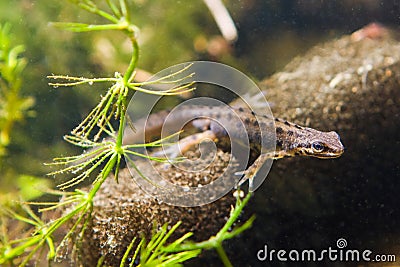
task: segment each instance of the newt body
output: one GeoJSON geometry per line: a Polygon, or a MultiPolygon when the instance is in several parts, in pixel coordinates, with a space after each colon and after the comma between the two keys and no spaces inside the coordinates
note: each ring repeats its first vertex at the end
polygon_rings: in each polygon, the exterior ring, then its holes
{"type": "Polygon", "coordinates": [[[164,134],[172,134],[184,126],[186,130],[190,128],[197,130],[197,133],[183,139],[179,141],[179,147],[173,147],[172,149],[182,153],[205,139],[212,139],[221,148],[225,149],[230,148],[232,142],[247,146],[250,150],[251,157],[255,159],[254,163],[243,173],[244,177],[241,182],[250,179],[250,190],[251,188],[251,179],[267,159],[277,159],[290,156],[308,156],[326,159],[339,157],[344,151],[339,135],[335,132],[324,132],[292,123],[279,119],[266,116],[259,116],[247,108],[234,108],[223,106],[184,106],[177,111],[171,113],[164,111],[150,115],[146,120],[138,120],[138,131],[126,133],[124,137],[124,144],[130,144],[139,142],[144,139],[147,143],[152,139],[160,137],[162,130],[164,134]],[[274,132],[276,137],[273,151],[268,144],[274,137],[274,132]]]}

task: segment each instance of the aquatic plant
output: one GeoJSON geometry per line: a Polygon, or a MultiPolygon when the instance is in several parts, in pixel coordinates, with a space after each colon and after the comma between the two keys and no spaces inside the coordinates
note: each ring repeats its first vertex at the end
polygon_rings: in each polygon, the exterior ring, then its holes
{"type": "MultiPolygon", "coordinates": [[[[1,215],[4,219],[2,223],[3,233],[0,248],[0,264],[8,263],[23,266],[38,257],[47,243],[47,258],[49,262],[64,257],[64,248],[68,246],[70,240],[74,239],[72,253],[76,252],[83,241],[84,233],[90,221],[93,208],[93,199],[105,180],[110,177],[112,172],[117,180],[122,158],[130,154],[163,162],[164,158],[153,157],[135,152],[130,149],[140,147],[156,147],[161,145],[162,140],[145,144],[123,145],[122,140],[125,125],[128,93],[134,91],[160,95],[176,95],[194,90],[193,85],[189,83],[175,88],[163,90],[150,90],[142,87],[149,84],[175,83],[183,78],[173,78],[191,66],[151,82],[135,82],[135,76],[139,53],[139,46],[137,41],[139,29],[132,21],[132,15],[126,0],[106,0],[107,9],[101,8],[91,0],[74,0],[73,3],[90,13],[97,15],[108,23],[102,24],[95,24],[64,22],[51,23],[55,27],[74,32],[89,32],[109,30],[119,31],[128,37],[132,46],[132,52],[129,64],[124,74],[116,72],[113,77],[88,78],[65,75],[49,75],[50,85],[55,88],[82,85],[104,84],[108,91],[101,97],[99,102],[77,127],[63,137],[66,141],[87,151],[79,155],[59,157],[47,165],[60,167],[48,175],[70,175],[66,181],[58,185],[59,190],[47,190],[49,194],[61,198],[58,202],[30,202],[21,204],[17,210],[3,209],[1,215]],[[29,225],[31,231],[25,232],[24,237],[11,240],[7,237],[7,225],[16,221],[29,225]],[[46,222],[33,212],[29,205],[39,206],[38,212],[63,211],[62,215],[46,222]],[[88,192],[78,188],[68,192],[63,190],[76,186],[93,175],[97,175],[88,192]],[[53,241],[55,232],[63,226],[70,227],[58,246],[53,241]]],[[[179,225],[175,225],[167,233],[165,224],[159,231],[153,233],[151,240],[147,243],[144,238],[136,246],[132,263],[139,254],[141,265],[175,266],[190,258],[196,257],[202,250],[215,248],[226,266],[232,266],[222,246],[223,241],[234,237],[251,226],[254,217],[235,230],[229,231],[251,195],[249,194],[242,202],[239,197],[228,221],[217,235],[204,242],[194,243],[186,242],[193,233],[187,233],[179,239],[167,244],[167,240],[179,225]]],[[[126,263],[129,254],[135,244],[134,239],[120,265],[126,263]]],[[[74,255],[68,255],[71,259],[74,255]]]]}
{"type": "MultiPolygon", "coordinates": [[[[180,225],[180,221],[176,224],[167,232],[167,224],[164,224],[159,231],[155,231],[147,244],[144,237],[138,245],[132,257],[129,257],[131,267],[135,263],[139,266],[181,266],[178,264],[197,256],[204,250],[215,249],[224,265],[225,266],[233,266],[223,248],[222,243],[227,240],[237,236],[247,229],[251,227],[255,217],[253,216],[242,225],[231,230],[251,196],[250,192],[242,201],[240,198],[240,194],[238,191],[236,205],[231,211],[229,219],[216,235],[211,237],[207,240],[195,243],[188,240],[194,233],[188,232],[181,237],[166,245],[168,239],[180,225]]],[[[128,263],[127,259],[131,251],[136,239],[134,238],[125,253],[120,266],[124,266],[128,263]]]]}
{"type": "Polygon", "coordinates": [[[24,46],[22,45],[12,46],[10,38],[10,24],[4,23],[6,24],[0,25],[0,158],[6,154],[6,148],[9,144],[12,130],[15,123],[21,121],[28,115],[32,115],[34,111],[30,110],[34,103],[34,99],[31,97],[23,97],[20,92],[21,90],[23,74],[22,73],[27,63],[26,59],[20,55],[24,52],[24,46]]]}

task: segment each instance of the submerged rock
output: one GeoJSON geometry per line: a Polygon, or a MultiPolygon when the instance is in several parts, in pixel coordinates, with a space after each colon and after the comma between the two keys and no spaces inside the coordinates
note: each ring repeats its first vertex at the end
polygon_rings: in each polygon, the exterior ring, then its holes
{"type": "Polygon", "coordinates": [[[293,158],[276,161],[264,185],[255,194],[255,203],[247,211],[258,215],[252,233],[248,233],[244,239],[236,243],[241,250],[240,243],[247,242],[245,256],[240,256],[250,260],[249,265],[260,263],[253,255],[267,243],[270,249],[299,249],[304,248],[325,249],[329,246],[336,248],[336,239],[345,238],[349,247],[394,253],[400,237],[398,226],[400,219],[398,192],[400,192],[400,152],[400,43],[393,37],[389,30],[385,29],[384,34],[355,40],[351,35],[314,47],[304,55],[296,58],[280,72],[263,81],[260,85],[263,89],[275,116],[285,118],[296,123],[321,130],[333,130],[338,132],[345,147],[345,152],[340,158],[332,160],[322,160],[306,158],[293,158]]]}
{"type": "MultiPolygon", "coordinates": [[[[346,148],[344,155],[340,159],[326,160],[303,158],[282,159],[275,162],[267,180],[257,191],[246,212],[257,214],[257,219],[252,229],[244,233],[242,237],[228,245],[228,253],[239,266],[260,264],[255,255],[266,243],[272,249],[286,248],[290,249],[335,247],[337,238],[345,237],[351,247],[373,249],[378,247],[391,249],[398,240],[400,216],[398,193],[400,189],[399,153],[400,149],[400,45],[389,33],[377,38],[363,38],[356,40],[348,36],[317,46],[304,55],[296,58],[281,71],[261,83],[275,116],[303,125],[322,130],[333,130],[338,132],[346,148]]],[[[207,239],[218,231],[226,220],[234,200],[230,194],[216,202],[202,207],[184,208],[161,204],[144,194],[131,180],[129,171],[121,171],[118,185],[111,178],[106,182],[96,197],[91,225],[87,230],[81,252],[83,264],[93,266],[101,255],[105,257],[105,263],[113,265],[119,263],[124,251],[134,236],[150,233],[154,223],[159,226],[167,222],[173,224],[179,220],[183,221],[178,234],[193,231],[197,240],[207,239]]],[[[168,175],[173,175],[183,181],[194,178],[169,170],[165,170],[168,175]]],[[[216,165],[224,166],[229,155],[221,153],[216,165]]],[[[223,169],[217,167],[216,175],[223,169]]]]}
{"type": "MultiPolygon", "coordinates": [[[[84,242],[80,250],[81,263],[87,266],[93,266],[101,256],[104,256],[104,264],[118,267],[127,248],[134,237],[139,238],[137,244],[143,236],[149,238],[152,230],[160,228],[166,222],[170,227],[182,220],[182,222],[171,239],[178,238],[188,232],[194,232],[193,241],[199,241],[206,240],[220,230],[228,218],[231,207],[236,201],[232,194],[228,194],[217,201],[210,204],[196,207],[179,207],[160,202],[140,189],[133,179],[128,169],[123,169],[120,174],[118,183],[111,177],[105,182],[95,198],[92,220],[85,234],[84,242]]],[[[231,157],[229,153],[218,151],[214,162],[208,166],[210,159],[206,157],[198,162],[197,168],[203,165],[207,168],[202,172],[182,172],[174,166],[166,168],[164,164],[154,163],[158,171],[168,180],[176,184],[185,185],[195,187],[206,182],[207,178],[214,180],[224,173],[231,157]]],[[[198,157],[197,153],[189,151],[185,156],[190,157],[198,157]]],[[[136,165],[141,169],[143,164],[139,160],[136,165]]]]}

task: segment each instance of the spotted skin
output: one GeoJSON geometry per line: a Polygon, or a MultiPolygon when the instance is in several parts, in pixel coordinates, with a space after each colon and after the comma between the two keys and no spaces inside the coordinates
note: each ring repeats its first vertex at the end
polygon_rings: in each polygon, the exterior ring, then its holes
{"type": "Polygon", "coordinates": [[[178,112],[169,113],[164,111],[150,115],[147,119],[139,120],[136,125],[139,130],[135,132],[131,131],[127,132],[124,137],[124,144],[137,143],[141,139],[147,141],[160,137],[162,127],[174,129],[164,134],[171,134],[177,131],[175,125],[185,125],[185,130],[200,132],[180,140],[179,145],[180,151],[174,148],[170,149],[183,152],[206,139],[211,139],[222,149],[229,149],[232,142],[241,142],[248,139],[247,145],[254,160],[253,164],[244,171],[237,174],[244,175],[239,184],[250,179],[250,190],[252,190],[252,179],[267,159],[277,159],[285,157],[301,156],[314,157],[324,159],[336,158],[342,155],[344,148],[337,133],[333,131],[325,132],[302,126],[280,119],[267,116],[259,116],[247,108],[228,108],[224,107],[192,106],[182,107],[178,112]],[[275,150],[263,151],[263,144],[274,138],[271,132],[276,134],[275,150]]]}

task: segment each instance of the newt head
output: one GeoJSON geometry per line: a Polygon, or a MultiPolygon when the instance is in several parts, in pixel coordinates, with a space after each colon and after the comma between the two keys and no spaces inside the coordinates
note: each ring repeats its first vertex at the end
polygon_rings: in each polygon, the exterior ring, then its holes
{"type": "Polygon", "coordinates": [[[344,150],[344,146],[341,142],[340,137],[337,133],[333,131],[329,132],[322,132],[312,129],[308,128],[308,130],[314,132],[312,136],[309,140],[309,142],[304,142],[299,146],[297,148],[299,154],[325,159],[331,158],[335,158],[339,157],[343,154],[344,150]]]}

